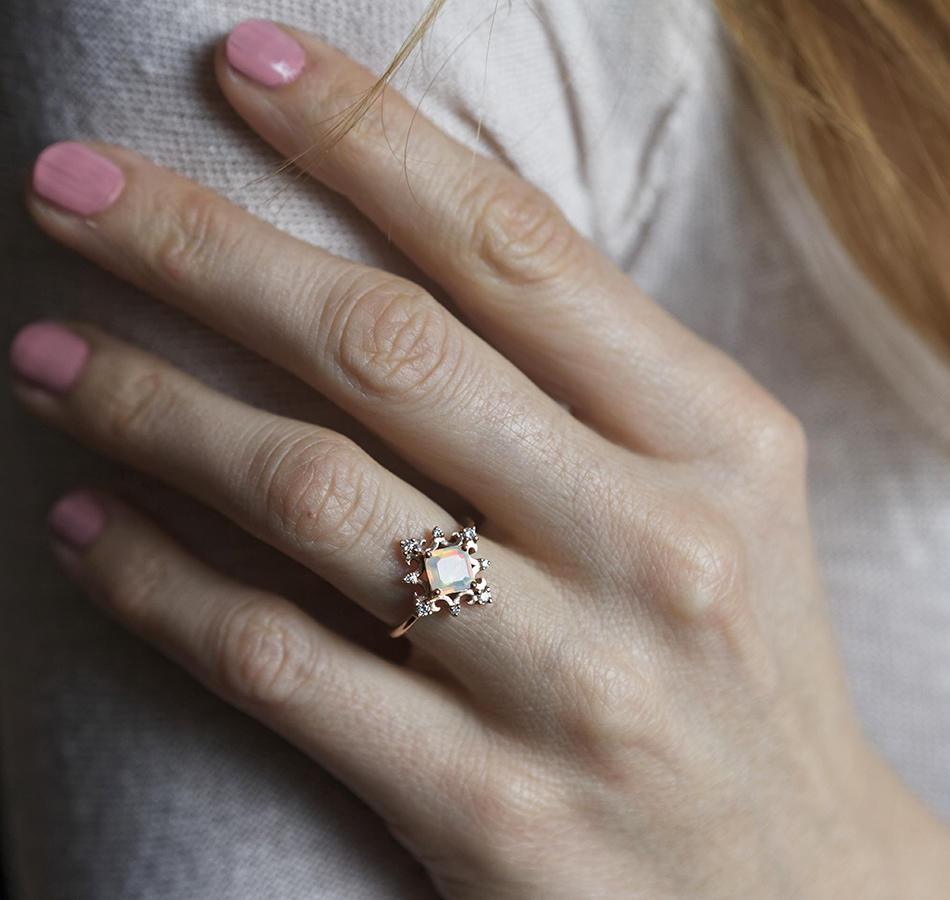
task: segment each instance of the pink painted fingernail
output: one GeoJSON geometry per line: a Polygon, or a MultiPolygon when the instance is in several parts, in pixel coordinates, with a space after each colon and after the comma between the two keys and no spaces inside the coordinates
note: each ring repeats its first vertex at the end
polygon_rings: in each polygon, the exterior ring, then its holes
{"type": "Polygon", "coordinates": [[[57,501],[50,510],[48,520],[50,528],[57,537],[69,545],[77,549],[85,549],[97,539],[107,524],[107,514],[102,504],[90,491],[81,489],[67,494],[57,501]]]}
{"type": "Polygon", "coordinates": [[[25,326],[15,337],[10,348],[10,362],[15,374],[56,394],[65,393],[77,380],[89,356],[90,351],[88,343],[78,335],[55,322],[38,322],[25,326]]]}
{"type": "Polygon", "coordinates": [[[114,162],[82,144],[73,142],[62,142],[50,146],[40,153],[34,165],[32,184],[35,193],[69,212],[84,216],[90,216],[104,211],[114,203],[121,193],[125,183],[122,171],[114,162]]]}
{"type": "Polygon", "coordinates": [[[293,82],[303,71],[306,61],[306,54],[300,44],[271,22],[257,18],[242,22],[233,28],[226,41],[226,54],[229,64],[246,76],[268,87],[275,87],[293,82]]]}

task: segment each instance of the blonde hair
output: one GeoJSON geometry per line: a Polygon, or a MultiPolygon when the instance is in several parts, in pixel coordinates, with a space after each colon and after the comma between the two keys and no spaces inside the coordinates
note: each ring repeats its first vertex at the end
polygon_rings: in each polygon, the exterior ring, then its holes
{"type": "Polygon", "coordinates": [[[843,244],[891,304],[946,357],[950,358],[950,269],[941,266],[943,252],[937,241],[950,238],[950,154],[950,0],[716,0],[721,16],[751,74],[751,81],[793,152],[805,178],[843,244]]]}
{"type": "MultiPolygon", "coordinates": [[[[892,305],[945,356],[950,359],[950,266],[942,270],[936,238],[945,235],[950,245],[950,135],[950,0],[712,0],[750,75],[751,82],[792,151],[805,178],[845,247],[892,305]]],[[[331,142],[341,138],[378,97],[448,0],[433,0],[376,85],[350,109],[334,130],[331,142]]]]}

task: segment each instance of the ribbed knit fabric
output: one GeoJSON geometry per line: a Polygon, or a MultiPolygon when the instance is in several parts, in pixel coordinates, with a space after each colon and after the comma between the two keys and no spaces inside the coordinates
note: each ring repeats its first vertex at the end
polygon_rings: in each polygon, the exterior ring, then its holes
{"type": "MultiPolygon", "coordinates": [[[[543,0],[500,4],[485,65],[492,2],[453,0],[398,84],[445,128],[472,145],[481,118],[480,150],[500,156],[555,197],[575,224],[686,324],[739,359],[804,421],[810,437],[814,521],[838,631],[856,701],[870,736],[914,788],[946,817],[950,812],[950,459],[933,431],[926,431],[830,296],[860,297],[869,288],[845,262],[809,257],[799,224],[805,213],[809,237],[830,241],[818,216],[782,181],[785,169],[736,79],[705,0],[543,0]]],[[[0,720],[8,865],[20,900],[303,900],[307,898],[422,898],[430,895],[425,875],[359,800],[296,751],[194,685],[174,667],[91,609],[52,564],[44,536],[44,512],[60,491],[79,481],[115,480],[205,559],[319,607],[320,584],[195,505],[107,464],[29,419],[1,392],[0,423],[4,502],[0,612],[0,720]]],[[[289,177],[248,185],[280,162],[221,101],[211,71],[211,45],[242,17],[272,17],[313,31],[380,71],[426,6],[422,0],[8,0],[0,8],[3,301],[0,319],[3,336],[45,314],[91,320],[159,353],[223,390],[275,411],[317,420],[323,405],[295,382],[174,311],[126,287],[41,236],[22,212],[22,186],[34,155],[49,141],[96,137],[122,143],[221,191],[288,231],[343,255],[412,275],[412,268],[341,199],[289,177]]],[[[373,629],[358,617],[349,628],[373,629]]]]}

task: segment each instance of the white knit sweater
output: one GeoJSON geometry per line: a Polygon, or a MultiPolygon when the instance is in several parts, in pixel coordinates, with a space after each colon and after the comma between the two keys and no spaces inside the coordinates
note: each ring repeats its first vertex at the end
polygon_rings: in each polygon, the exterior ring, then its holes
{"type": "MultiPolygon", "coordinates": [[[[472,143],[481,118],[481,150],[499,155],[558,199],[571,219],[674,315],[740,360],[803,420],[810,436],[814,521],[841,644],[861,715],[872,738],[916,790],[950,817],[950,478],[947,373],[893,318],[844,256],[788,173],[736,80],[706,0],[514,0],[500,5],[485,66],[491,0],[453,0],[399,83],[450,133],[472,143]]],[[[89,608],[51,564],[42,528],[46,504],[76,480],[115,475],[108,465],[26,418],[4,395],[0,404],[5,501],[0,629],[0,719],[6,824],[12,872],[23,898],[229,898],[421,898],[429,891],[423,873],[354,797],[283,743],[190,683],[187,677],[89,608]]],[[[33,155],[47,142],[73,136],[120,141],[223,192],[284,228],[337,253],[411,274],[412,269],[339,198],[290,180],[247,186],[278,162],[217,96],[209,46],[241,17],[267,16],[315,31],[379,71],[426,6],[422,0],[8,0],[0,11],[3,128],[0,236],[6,300],[0,307],[5,335],[33,317],[49,314],[91,319],[163,354],[211,383],[262,406],[306,417],[320,406],[291,380],[168,308],[120,285],[37,234],[22,212],[22,182],[33,155]]],[[[273,554],[180,499],[120,472],[129,490],[209,559],[260,583],[273,584],[273,554]]],[[[297,598],[315,593],[313,580],[297,570],[275,586],[297,598]]]]}

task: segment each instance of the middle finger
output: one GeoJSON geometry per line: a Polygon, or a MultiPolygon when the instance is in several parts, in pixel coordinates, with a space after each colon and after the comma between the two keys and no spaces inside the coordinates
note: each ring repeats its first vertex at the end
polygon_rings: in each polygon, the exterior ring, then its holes
{"type": "Polygon", "coordinates": [[[215,194],[122,148],[63,143],[46,149],[37,162],[29,205],[35,219],[50,235],[123,278],[190,313],[302,378],[385,438],[421,471],[449,486],[494,519],[540,515],[546,523],[569,514],[583,488],[571,474],[587,471],[585,463],[607,443],[581,424],[413,282],[342,259],[288,235],[215,194]],[[112,187],[98,205],[88,199],[99,178],[112,187]]]}

